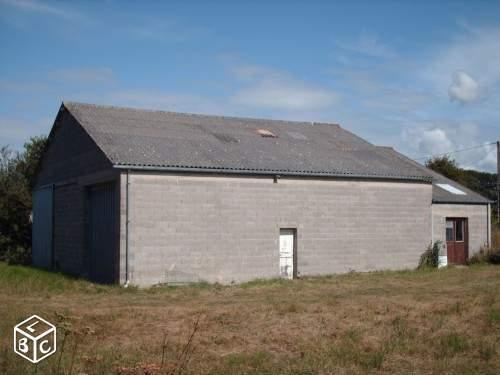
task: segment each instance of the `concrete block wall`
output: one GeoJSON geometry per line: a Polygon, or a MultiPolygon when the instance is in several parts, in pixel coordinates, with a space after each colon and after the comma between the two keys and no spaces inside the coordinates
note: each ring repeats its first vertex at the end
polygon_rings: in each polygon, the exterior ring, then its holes
{"type": "Polygon", "coordinates": [[[469,244],[469,257],[476,252],[483,246],[486,246],[490,240],[488,237],[489,229],[489,210],[488,205],[476,205],[468,204],[464,205],[458,204],[432,204],[433,241],[441,241],[446,247],[446,233],[445,228],[446,218],[468,218],[469,244]]]}
{"type": "MultiPolygon", "coordinates": [[[[205,281],[227,283],[279,276],[278,240],[280,228],[297,228],[297,255],[299,275],[314,275],[371,270],[413,268],[430,241],[432,188],[430,184],[414,183],[283,178],[274,183],[272,178],[187,175],[131,172],[129,192],[130,211],[129,246],[130,283],[141,285],[169,282],[205,281]]],[[[125,174],[121,176],[121,281],[124,282],[125,216],[125,174]]]]}

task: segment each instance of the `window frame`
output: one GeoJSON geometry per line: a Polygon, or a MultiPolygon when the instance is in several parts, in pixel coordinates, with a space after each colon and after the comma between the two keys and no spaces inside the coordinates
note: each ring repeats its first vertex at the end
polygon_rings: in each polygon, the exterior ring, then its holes
{"type": "Polygon", "coordinates": [[[457,242],[461,242],[459,243],[465,242],[465,220],[463,219],[455,219],[454,222],[454,241],[457,242]],[[461,240],[458,240],[458,225],[460,225],[461,229],[461,240]]]}
{"type": "Polygon", "coordinates": [[[455,242],[456,235],[455,228],[455,221],[454,219],[446,218],[445,229],[445,240],[448,242],[455,242]],[[450,239],[448,239],[448,229],[451,229],[452,238],[450,239]],[[448,223],[451,223],[451,228],[448,227],[448,223]]]}

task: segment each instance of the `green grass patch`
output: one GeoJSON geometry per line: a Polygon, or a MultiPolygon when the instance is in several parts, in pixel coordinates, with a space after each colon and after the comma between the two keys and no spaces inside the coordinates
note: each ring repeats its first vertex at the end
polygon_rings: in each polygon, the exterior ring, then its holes
{"type": "Polygon", "coordinates": [[[489,322],[492,324],[500,324],[500,309],[491,307],[493,308],[491,308],[489,309],[487,317],[489,322]]]}
{"type": "Polygon", "coordinates": [[[439,342],[438,350],[435,355],[440,355],[441,353],[446,356],[453,356],[466,350],[469,348],[469,343],[466,337],[462,335],[455,333],[451,333],[440,337],[439,342]]]}

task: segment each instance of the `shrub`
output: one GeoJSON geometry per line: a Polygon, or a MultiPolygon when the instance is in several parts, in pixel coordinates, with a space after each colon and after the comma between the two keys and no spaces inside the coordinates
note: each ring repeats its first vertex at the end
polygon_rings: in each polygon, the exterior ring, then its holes
{"type": "Polygon", "coordinates": [[[489,255],[488,260],[489,263],[494,264],[500,264],[500,250],[492,250],[489,255]]]}
{"type": "Polygon", "coordinates": [[[24,264],[29,263],[31,255],[31,243],[32,227],[30,216],[32,208],[31,195],[40,161],[47,142],[45,137],[33,137],[24,146],[24,152],[15,152],[6,146],[0,148],[0,261],[6,261],[12,264],[24,264]]]}
{"type": "Polygon", "coordinates": [[[7,250],[3,257],[6,262],[11,265],[13,264],[22,265],[29,265],[31,262],[31,250],[18,245],[18,246],[10,248],[7,250]]]}
{"type": "Polygon", "coordinates": [[[468,264],[482,264],[487,263],[487,261],[489,249],[485,247],[481,247],[479,251],[473,254],[468,260],[468,264]]]}
{"type": "Polygon", "coordinates": [[[426,251],[422,254],[420,259],[418,268],[427,268],[425,267],[438,268],[439,253],[442,245],[442,241],[437,241],[433,244],[435,245],[429,244],[429,245],[426,251]]]}
{"type": "Polygon", "coordinates": [[[496,250],[491,248],[485,247],[481,247],[479,251],[469,258],[468,264],[484,264],[488,263],[495,264],[500,264],[500,250],[496,250]]]}

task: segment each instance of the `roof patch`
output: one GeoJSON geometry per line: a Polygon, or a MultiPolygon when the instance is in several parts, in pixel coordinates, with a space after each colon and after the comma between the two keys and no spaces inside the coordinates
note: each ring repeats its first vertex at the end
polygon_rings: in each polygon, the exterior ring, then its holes
{"type": "Polygon", "coordinates": [[[269,130],[265,129],[257,129],[256,132],[263,137],[268,138],[277,138],[277,136],[269,130]]]}

